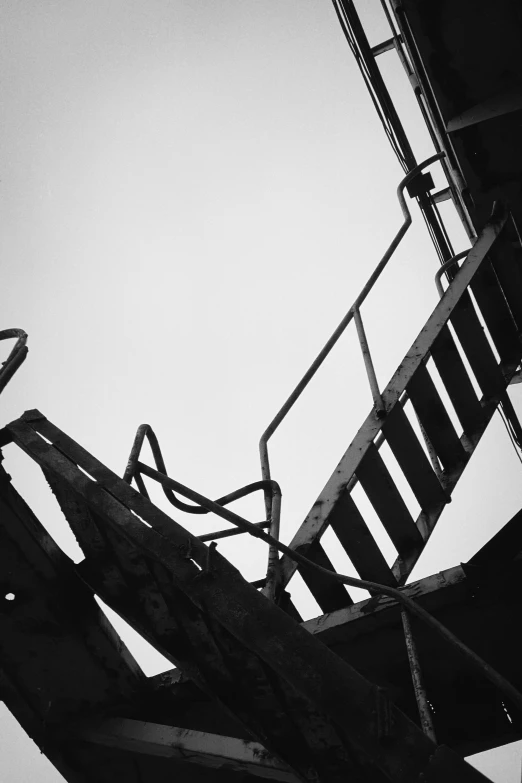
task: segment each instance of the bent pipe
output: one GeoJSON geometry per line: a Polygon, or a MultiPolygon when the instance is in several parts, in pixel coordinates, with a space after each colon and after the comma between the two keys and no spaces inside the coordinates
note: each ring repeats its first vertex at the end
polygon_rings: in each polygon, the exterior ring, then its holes
{"type": "MultiPolygon", "coordinates": [[[[134,478],[139,487],[141,493],[149,497],[140,475],[142,464],[138,460],[146,436],[150,446],[158,472],[166,475],[167,471],[157,437],[149,424],[141,424],[137,431],[124,475],[123,480],[130,484],[134,478]]],[[[269,491],[273,494],[281,491],[275,481],[258,481],[247,485],[214,501],[218,506],[223,506],[257,491],[269,491]]],[[[165,495],[171,504],[179,510],[193,514],[208,514],[210,510],[201,505],[195,505],[187,504],[177,498],[173,490],[163,484],[162,487],[165,495]]]]}
{"type": "Polygon", "coordinates": [[[2,364],[0,371],[0,394],[26,358],[28,353],[28,349],[26,344],[28,336],[24,330],[15,328],[0,330],[0,340],[17,338],[17,342],[11,351],[8,357],[2,364]]]}

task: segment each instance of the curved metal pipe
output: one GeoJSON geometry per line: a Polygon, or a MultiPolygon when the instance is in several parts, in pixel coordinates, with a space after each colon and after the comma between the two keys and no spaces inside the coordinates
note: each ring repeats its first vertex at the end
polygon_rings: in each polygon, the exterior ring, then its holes
{"type": "Polygon", "coordinates": [[[10,353],[8,357],[2,364],[0,371],[0,394],[27,357],[28,349],[26,344],[28,336],[24,330],[16,328],[0,330],[0,340],[13,338],[17,338],[17,342],[10,353]]]}
{"type": "MultiPolygon", "coordinates": [[[[161,474],[168,475],[158,440],[151,426],[147,424],[142,424],[138,428],[123,478],[129,484],[135,479],[141,493],[149,497],[140,475],[140,470],[136,468],[141,464],[138,460],[146,436],[149,443],[157,469],[161,474]]],[[[265,491],[268,487],[266,481],[257,481],[245,486],[214,501],[218,505],[223,506],[259,490],[265,491]]],[[[184,503],[178,499],[172,490],[166,486],[162,484],[164,493],[170,503],[179,510],[193,514],[205,514],[210,513],[208,509],[199,505],[195,506],[184,503]]]]}
{"type": "Polygon", "coordinates": [[[436,287],[441,299],[444,295],[444,290],[442,286],[441,279],[442,275],[457,262],[468,255],[471,249],[471,248],[454,256],[444,263],[437,271],[434,278],[436,287]]]}

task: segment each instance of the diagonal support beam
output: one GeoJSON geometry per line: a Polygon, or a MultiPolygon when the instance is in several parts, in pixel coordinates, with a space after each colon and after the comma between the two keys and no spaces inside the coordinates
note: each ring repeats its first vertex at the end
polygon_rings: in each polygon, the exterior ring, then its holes
{"type": "Polygon", "coordinates": [[[231,737],[149,722],[120,718],[114,718],[85,726],[71,733],[71,739],[83,741],[93,744],[139,754],[155,756],[182,761],[210,768],[214,768],[282,783],[299,783],[300,780],[291,769],[272,756],[261,744],[231,737]]]}
{"type": "MultiPolygon", "coordinates": [[[[283,693],[294,692],[300,701],[311,705],[312,713],[320,717],[320,729],[336,730],[338,744],[328,743],[328,753],[318,766],[328,768],[327,781],[341,769],[355,780],[363,767],[373,778],[394,781],[417,780],[424,771],[429,771],[437,747],[390,701],[385,693],[367,680],[251,586],[227,560],[215,551],[209,569],[208,548],[82,449],[82,460],[89,464],[89,469],[80,470],[74,460],[75,445],[40,414],[33,412],[30,417],[8,424],[7,429],[16,443],[49,474],[66,484],[110,528],[126,539],[140,555],[159,564],[168,571],[172,582],[209,620],[227,631],[236,645],[230,652],[233,658],[238,653],[255,656],[268,668],[271,680],[280,683],[283,693]],[[331,756],[343,762],[330,768],[331,756]]],[[[444,751],[444,766],[463,775],[462,780],[477,781],[484,779],[450,751],[444,751]]],[[[302,764],[299,758],[290,756],[288,749],[280,748],[276,754],[298,770],[302,764]]],[[[314,769],[309,769],[302,776],[309,780],[316,779],[314,769]]],[[[244,692],[245,705],[252,702],[250,692],[244,692]]]]}

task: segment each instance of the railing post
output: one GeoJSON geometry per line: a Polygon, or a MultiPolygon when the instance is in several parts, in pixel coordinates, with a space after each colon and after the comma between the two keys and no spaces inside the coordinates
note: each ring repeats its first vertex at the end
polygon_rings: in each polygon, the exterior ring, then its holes
{"type": "Polygon", "coordinates": [[[385,408],[380,394],[376,375],[360,312],[359,308],[356,305],[353,310],[355,324],[362,352],[368,378],[376,410],[377,416],[381,419],[385,414],[385,408]]]}
{"type": "MultiPolygon", "coordinates": [[[[271,601],[275,601],[277,596],[280,579],[280,561],[279,552],[276,546],[270,544],[269,549],[267,573],[265,586],[262,591],[265,596],[271,601]]],[[[275,540],[279,541],[280,529],[281,492],[273,489],[272,494],[270,513],[270,534],[275,540]]]]}
{"type": "Polygon", "coordinates": [[[437,742],[433,723],[432,714],[426,695],[422,675],[416,644],[412,633],[410,617],[407,611],[403,608],[401,612],[401,616],[413,686],[422,728],[424,734],[436,744],[437,742]]]}

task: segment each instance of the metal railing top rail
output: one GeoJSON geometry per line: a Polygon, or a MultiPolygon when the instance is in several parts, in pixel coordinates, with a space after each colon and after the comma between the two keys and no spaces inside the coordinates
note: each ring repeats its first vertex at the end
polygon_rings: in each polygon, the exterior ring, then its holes
{"type": "MultiPolygon", "coordinates": [[[[446,153],[440,152],[430,157],[411,170],[401,181],[397,189],[397,197],[405,220],[361,291],[338,326],[271,422],[261,436],[259,444],[262,476],[264,480],[270,480],[270,470],[267,443],[297,401],[342,335],[358,311],[377,281],[413,221],[404,194],[405,187],[424,169],[433,163],[442,159],[446,153]]],[[[373,379],[369,373],[373,392],[373,379]]],[[[359,338],[361,343],[361,336],[358,329],[359,338]]]]}
{"type": "Polygon", "coordinates": [[[28,349],[26,344],[28,336],[24,330],[15,328],[5,329],[0,331],[0,341],[6,339],[17,338],[17,342],[10,353],[7,359],[3,362],[0,371],[0,393],[1,393],[25,359],[28,353],[28,349]]]}

